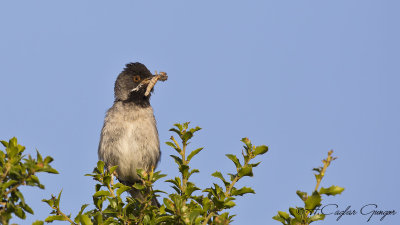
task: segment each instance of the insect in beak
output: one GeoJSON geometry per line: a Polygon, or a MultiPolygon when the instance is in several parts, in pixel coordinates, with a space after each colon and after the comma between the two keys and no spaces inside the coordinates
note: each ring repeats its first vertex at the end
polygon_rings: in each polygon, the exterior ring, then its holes
{"type": "Polygon", "coordinates": [[[169,78],[168,77],[166,72],[163,72],[157,73],[157,70],[153,76],[142,81],[136,88],[132,89],[132,93],[134,91],[138,91],[142,86],[147,84],[146,93],[143,95],[148,96],[153,88],[159,79],[161,81],[165,81],[169,78]]]}

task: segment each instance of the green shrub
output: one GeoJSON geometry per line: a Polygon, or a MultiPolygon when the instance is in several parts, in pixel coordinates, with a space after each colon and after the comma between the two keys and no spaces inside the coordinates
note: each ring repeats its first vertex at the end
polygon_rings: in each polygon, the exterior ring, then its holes
{"type": "Polygon", "coordinates": [[[22,219],[26,219],[26,212],[33,215],[33,211],[25,201],[23,195],[19,190],[21,186],[30,186],[37,187],[43,190],[45,185],[41,184],[36,174],[41,172],[52,173],[59,173],[49,165],[54,160],[48,156],[44,158],[37,151],[37,155],[36,159],[28,155],[29,156],[22,155],[25,149],[25,147],[18,144],[16,138],[11,138],[9,142],[1,141],[6,150],[0,150],[0,196],[1,200],[0,205],[0,222],[3,224],[8,224],[10,219],[15,215],[22,219]]]}
{"type": "MultiPolygon", "coordinates": [[[[84,204],[75,216],[68,215],[60,210],[61,192],[56,196],[42,200],[52,208],[49,216],[43,221],[36,221],[33,225],[40,225],[46,222],[65,221],[71,224],[89,225],[94,224],[222,224],[230,224],[235,216],[229,212],[236,204],[236,198],[250,193],[255,193],[252,187],[238,186],[238,182],[246,177],[253,177],[253,168],[258,166],[261,162],[252,162],[269,151],[266,145],[254,146],[247,137],[242,139],[244,145],[240,156],[229,154],[225,155],[233,162],[233,172],[225,175],[218,171],[210,175],[220,180],[219,184],[213,183],[209,188],[201,189],[190,179],[193,174],[200,171],[190,167],[190,161],[204,149],[200,148],[189,151],[188,146],[195,133],[202,128],[196,127],[190,128],[188,123],[174,125],[170,131],[174,132],[177,137],[171,136],[171,141],[165,143],[177,153],[175,155],[171,155],[178,167],[180,175],[165,181],[171,184],[173,188],[173,193],[169,193],[159,190],[153,190],[153,184],[161,178],[167,176],[159,171],[152,171],[148,173],[142,170],[137,171],[142,181],[131,186],[127,186],[121,183],[115,183],[114,172],[117,167],[106,168],[104,162],[99,161],[91,174],[86,174],[96,181],[92,204],[84,204]],[[128,192],[133,187],[142,193],[143,199],[134,199],[123,193],[128,192]],[[151,204],[154,197],[159,197],[162,192],[164,197],[161,206],[157,207],[151,204]]],[[[43,160],[41,155],[37,152],[37,159],[23,156],[24,146],[18,145],[15,137],[8,142],[2,141],[7,150],[0,152],[0,172],[2,201],[0,207],[0,216],[2,224],[8,224],[13,214],[25,220],[25,212],[33,213],[32,209],[25,203],[23,196],[19,189],[21,185],[36,186],[40,188],[45,188],[34,174],[38,172],[58,173],[49,165],[53,158],[47,157],[43,160]]],[[[273,218],[285,224],[308,224],[313,221],[325,219],[323,215],[313,214],[304,209],[311,209],[321,203],[321,195],[335,195],[344,190],[336,186],[318,189],[319,184],[328,166],[333,159],[330,152],[322,167],[316,169],[317,186],[313,194],[309,196],[303,192],[297,192],[305,204],[305,208],[289,208],[291,216],[283,211],[273,218]]]]}

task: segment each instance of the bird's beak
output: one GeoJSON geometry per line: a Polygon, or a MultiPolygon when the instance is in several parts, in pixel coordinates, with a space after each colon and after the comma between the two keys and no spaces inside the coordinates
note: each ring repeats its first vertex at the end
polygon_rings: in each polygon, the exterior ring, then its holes
{"type": "Polygon", "coordinates": [[[158,75],[157,70],[154,75],[150,77],[145,79],[135,88],[131,91],[138,91],[146,86],[146,91],[144,95],[147,96],[148,96],[158,80],[162,81],[166,81],[168,78],[167,74],[164,72],[160,72],[158,75]]]}

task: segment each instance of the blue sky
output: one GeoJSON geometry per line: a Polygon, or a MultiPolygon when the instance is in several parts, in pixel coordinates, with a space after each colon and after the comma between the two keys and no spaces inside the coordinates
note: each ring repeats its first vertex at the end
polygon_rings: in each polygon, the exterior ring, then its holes
{"type": "MultiPolygon", "coordinates": [[[[263,156],[261,165],[255,169],[255,176],[238,184],[253,187],[257,194],[240,198],[233,212],[238,214],[234,224],[280,224],[270,218],[279,210],[286,210],[290,206],[302,206],[295,190],[312,191],[315,184],[311,169],[321,165],[321,160],[331,148],[338,158],[328,170],[323,186],[339,185],[346,188],[342,195],[325,199],[324,203],[336,203],[342,211],[349,205],[356,210],[369,203],[378,204],[380,210],[400,210],[398,188],[400,124],[399,79],[400,48],[399,15],[400,3],[394,0],[278,1],[167,1],[140,2],[136,1],[49,1],[1,1],[0,6],[0,74],[1,78],[0,99],[0,139],[7,140],[15,135],[27,149],[27,153],[34,154],[36,148],[44,155],[51,155],[60,174],[39,176],[46,186],[45,190],[23,189],[27,201],[36,212],[25,221],[13,221],[22,224],[28,224],[37,219],[44,219],[50,210],[41,200],[63,189],[62,206],[65,212],[75,214],[83,203],[90,203],[95,183],[83,174],[91,172],[97,161],[97,145],[106,110],[112,105],[114,80],[127,62],[143,62],[152,71],[166,71],[170,77],[167,82],[158,84],[152,99],[161,142],[167,141],[171,134],[168,130],[174,123],[188,121],[203,128],[191,143],[193,148],[202,146],[206,149],[194,160],[192,166],[202,172],[192,178],[203,188],[218,180],[209,177],[216,169],[225,173],[234,171],[233,165],[224,155],[230,153],[239,154],[241,150],[241,137],[249,137],[255,145],[267,144],[271,151],[263,156]]],[[[381,221],[375,216],[367,223],[367,216],[359,215],[337,219],[329,215],[323,224],[400,224],[400,215],[390,216],[381,221]]],[[[169,155],[174,153],[168,146],[161,145],[163,156],[158,168],[171,176],[177,175],[177,169],[169,155]]],[[[156,187],[172,192],[168,183],[160,182],[156,187]]]]}

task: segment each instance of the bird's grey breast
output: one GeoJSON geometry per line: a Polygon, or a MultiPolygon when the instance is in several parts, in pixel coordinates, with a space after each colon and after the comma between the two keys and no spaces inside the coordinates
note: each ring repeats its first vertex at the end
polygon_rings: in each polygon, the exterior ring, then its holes
{"type": "Polygon", "coordinates": [[[148,172],[152,167],[156,167],[160,157],[160,151],[158,133],[152,107],[141,107],[134,104],[128,104],[121,102],[115,102],[113,106],[108,110],[103,127],[98,151],[99,157],[102,160],[109,166],[118,165],[117,173],[119,179],[126,181],[133,181],[138,179],[136,172],[137,169],[143,169],[148,172]]]}

